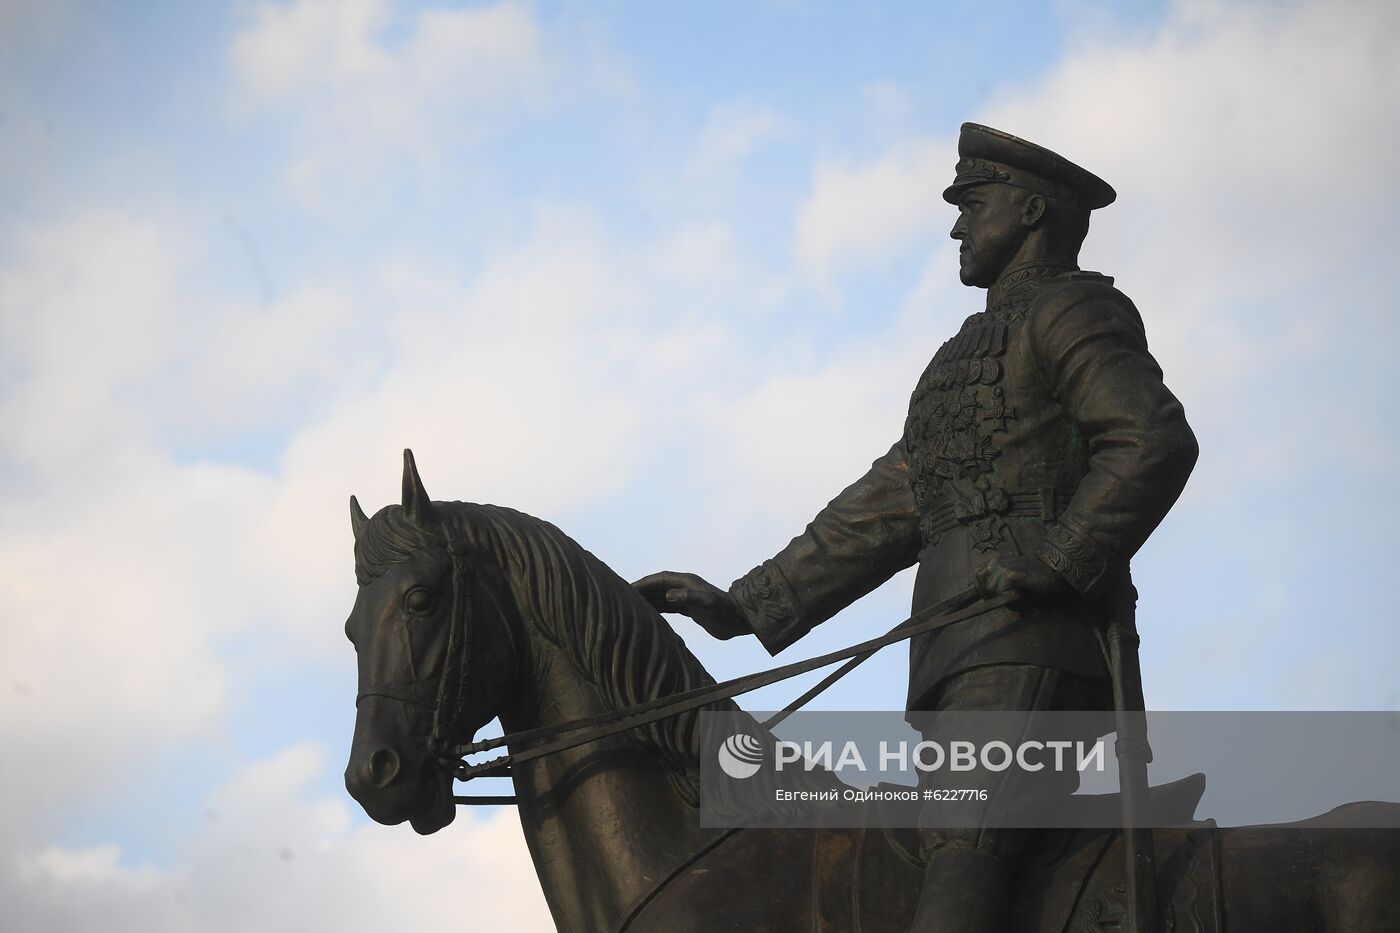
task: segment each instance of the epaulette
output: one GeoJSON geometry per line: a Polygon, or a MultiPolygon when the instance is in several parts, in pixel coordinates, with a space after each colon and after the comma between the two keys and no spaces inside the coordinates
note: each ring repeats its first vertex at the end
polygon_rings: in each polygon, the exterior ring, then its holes
{"type": "Polygon", "coordinates": [[[1045,283],[1037,296],[1033,306],[1039,313],[1047,309],[1063,309],[1084,298],[1107,299],[1116,304],[1131,306],[1127,299],[1113,287],[1113,277],[1090,271],[1070,271],[1057,276],[1045,283]]]}
{"type": "Polygon", "coordinates": [[[1070,282],[1089,282],[1102,284],[1106,286],[1112,286],[1114,281],[1112,276],[1105,275],[1092,271],[1083,270],[1066,273],[1062,278],[1063,281],[1070,282]]]}
{"type": "Polygon", "coordinates": [[[1136,331],[1142,332],[1143,327],[1140,315],[1130,299],[1115,287],[1113,277],[1090,271],[1074,271],[1058,276],[1044,288],[1030,310],[1044,323],[1047,315],[1052,318],[1081,301],[1087,300],[1119,308],[1136,331]]]}

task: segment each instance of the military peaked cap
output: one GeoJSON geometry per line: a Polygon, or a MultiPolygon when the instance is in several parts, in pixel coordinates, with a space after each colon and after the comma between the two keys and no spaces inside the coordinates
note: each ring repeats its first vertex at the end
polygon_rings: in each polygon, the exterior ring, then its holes
{"type": "Polygon", "coordinates": [[[1115,200],[1116,192],[1107,182],[1052,151],[1000,130],[969,122],[962,125],[959,140],[959,159],[954,182],[943,193],[944,200],[955,204],[963,191],[971,186],[999,182],[1024,188],[1092,210],[1106,206],[1115,200]]]}

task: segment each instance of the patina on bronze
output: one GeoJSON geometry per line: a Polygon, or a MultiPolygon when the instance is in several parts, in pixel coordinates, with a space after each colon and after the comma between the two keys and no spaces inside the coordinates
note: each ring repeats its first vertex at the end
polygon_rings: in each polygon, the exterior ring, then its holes
{"type": "MultiPolygon", "coordinates": [[[[628,584],[552,525],[510,509],[458,502],[429,502],[411,458],[406,456],[403,505],[389,505],[368,519],[352,505],[358,594],[345,628],[358,654],[360,695],[346,785],[372,818],[388,824],[409,820],[420,833],[435,832],[453,819],[451,769],[436,753],[437,741],[460,746],[497,715],[509,733],[589,719],[710,684],[712,680],[657,612],[628,584]],[[446,672],[461,687],[449,715],[439,716],[446,672]],[[448,724],[435,741],[434,721],[448,724]]],[[[694,712],[519,765],[512,773],[524,833],[556,924],[565,933],[710,933],[720,931],[903,933],[913,922],[923,876],[916,831],[702,830],[694,804],[698,777],[697,716],[694,712]]],[[[1394,804],[1354,804],[1299,824],[1219,830],[1210,821],[1154,832],[1163,930],[1381,933],[1400,927],[1400,832],[1349,827],[1393,825],[1400,817],[1394,804]]],[[[1121,929],[1126,906],[1119,833],[1105,830],[1057,830],[1041,833],[1024,859],[1005,928],[1016,931],[1121,929]]],[[[1160,789],[1154,810],[1189,822],[1203,787],[1199,780],[1160,789]]],[[[462,927],[471,930],[470,904],[464,904],[462,927]]]]}

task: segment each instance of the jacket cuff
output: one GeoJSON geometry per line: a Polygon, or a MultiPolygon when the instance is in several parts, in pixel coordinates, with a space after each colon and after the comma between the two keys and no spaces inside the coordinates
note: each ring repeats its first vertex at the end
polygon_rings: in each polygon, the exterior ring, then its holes
{"type": "Polygon", "coordinates": [[[806,634],[807,629],[801,626],[798,600],[790,585],[774,561],[768,560],[731,584],[729,593],[744,613],[757,637],[770,654],[777,654],[806,634]]]}
{"type": "Polygon", "coordinates": [[[1062,524],[1056,523],[1049,530],[1037,556],[1060,575],[1081,595],[1087,595],[1102,577],[1107,567],[1107,560],[1094,545],[1062,524]]]}

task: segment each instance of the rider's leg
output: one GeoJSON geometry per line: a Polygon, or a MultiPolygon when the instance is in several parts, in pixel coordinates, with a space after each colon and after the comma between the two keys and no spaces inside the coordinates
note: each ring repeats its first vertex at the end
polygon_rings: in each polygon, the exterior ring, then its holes
{"type": "MultiPolygon", "coordinates": [[[[1029,772],[1011,768],[996,773],[983,769],[954,773],[945,768],[924,775],[924,789],[960,789],[986,792],[987,802],[974,810],[969,805],[942,800],[925,803],[920,817],[921,852],[928,864],[912,933],[999,933],[1007,928],[1017,865],[1035,837],[1032,830],[983,826],[986,811],[1071,795],[1079,783],[1074,770],[1029,772]]],[[[946,679],[927,699],[926,709],[940,713],[1102,709],[1112,700],[1106,684],[1051,669],[1028,665],[1001,664],[974,668],[946,679]]],[[[1014,744],[1037,727],[1034,717],[996,717],[996,737],[1014,744]]],[[[941,726],[934,723],[924,737],[943,744],[954,738],[971,737],[969,721],[946,716],[941,726]],[[951,729],[965,734],[956,736],[947,733],[951,729]]]]}

